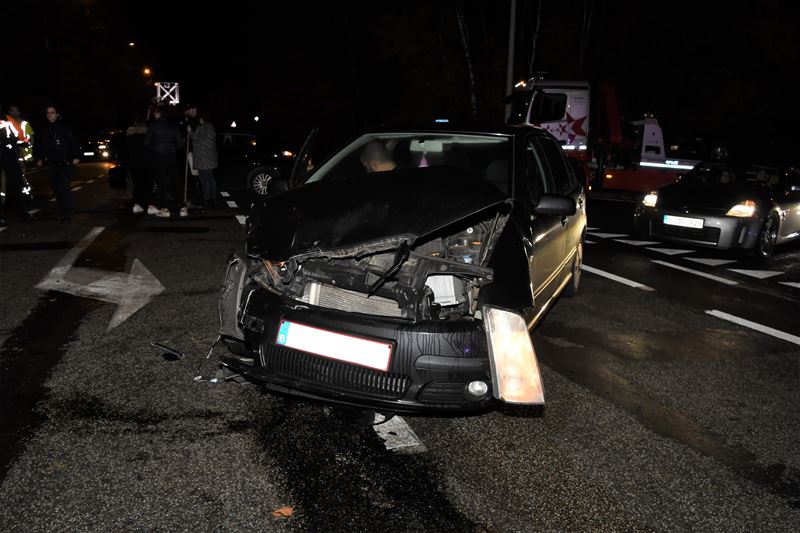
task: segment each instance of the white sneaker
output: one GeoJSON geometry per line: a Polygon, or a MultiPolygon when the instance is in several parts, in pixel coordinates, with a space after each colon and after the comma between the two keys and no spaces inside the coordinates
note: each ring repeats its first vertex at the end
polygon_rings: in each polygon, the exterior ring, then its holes
{"type": "Polygon", "coordinates": [[[147,210],[147,214],[150,215],[156,215],[159,213],[159,209],[153,205],[152,204],[148,206],[147,210]]]}
{"type": "Polygon", "coordinates": [[[182,207],[180,210],[179,215],[181,217],[186,217],[189,215],[188,210],[186,207],[182,207]]]}
{"type": "Polygon", "coordinates": [[[155,216],[163,218],[168,218],[172,215],[171,214],[169,210],[165,208],[163,208],[157,212],[155,216]]]}
{"type": "Polygon", "coordinates": [[[134,204],[132,210],[133,214],[139,214],[144,212],[144,209],[138,204],[134,204]]]}

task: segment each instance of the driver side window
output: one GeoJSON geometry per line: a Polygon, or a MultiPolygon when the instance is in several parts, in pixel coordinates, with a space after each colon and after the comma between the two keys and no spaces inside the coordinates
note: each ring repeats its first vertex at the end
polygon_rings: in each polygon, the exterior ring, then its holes
{"type": "Polygon", "coordinates": [[[554,192],[554,186],[551,178],[545,169],[549,168],[544,164],[542,156],[534,137],[530,137],[526,142],[525,151],[525,169],[529,198],[533,206],[538,205],[541,195],[554,192]]]}

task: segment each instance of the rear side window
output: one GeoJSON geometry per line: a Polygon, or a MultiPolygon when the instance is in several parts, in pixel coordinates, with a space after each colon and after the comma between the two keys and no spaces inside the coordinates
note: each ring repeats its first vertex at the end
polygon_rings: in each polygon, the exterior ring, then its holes
{"type": "Polygon", "coordinates": [[[543,137],[538,140],[549,165],[555,189],[555,193],[561,195],[567,195],[575,189],[576,183],[569,168],[568,168],[563,151],[556,141],[548,137],[543,137]]]}

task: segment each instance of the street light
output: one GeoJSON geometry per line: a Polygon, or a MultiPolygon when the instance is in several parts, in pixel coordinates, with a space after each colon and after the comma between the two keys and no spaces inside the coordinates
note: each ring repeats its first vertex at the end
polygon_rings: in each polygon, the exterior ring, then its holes
{"type": "Polygon", "coordinates": [[[143,71],[144,75],[146,76],[150,76],[151,74],[151,70],[149,67],[145,67],[143,71]]]}
{"type": "Polygon", "coordinates": [[[129,47],[135,47],[135,43],[133,42],[129,42],[129,47]]]}

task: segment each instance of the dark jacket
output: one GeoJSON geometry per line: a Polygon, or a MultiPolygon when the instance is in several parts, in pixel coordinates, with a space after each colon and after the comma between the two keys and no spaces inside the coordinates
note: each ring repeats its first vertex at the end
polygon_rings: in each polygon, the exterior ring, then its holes
{"type": "Polygon", "coordinates": [[[134,125],[128,128],[126,132],[126,136],[128,155],[128,162],[131,168],[140,168],[146,166],[147,159],[145,141],[147,130],[145,126],[134,125]]]}
{"type": "Polygon", "coordinates": [[[176,155],[178,149],[184,145],[184,138],[177,126],[164,116],[162,116],[150,124],[145,137],[145,144],[155,155],[176,155]]]}
{"type": "Polygon", "coordinates": [[[37,134],[37,141],[35,145],[35,155],[37,159],[45,161],[51,164],[69,162],[80,157],[80,147],[78,142],[71,129],[60,118],[54,122],[47,124],[42,134],[37,134]]]}

